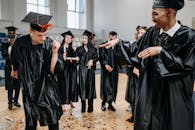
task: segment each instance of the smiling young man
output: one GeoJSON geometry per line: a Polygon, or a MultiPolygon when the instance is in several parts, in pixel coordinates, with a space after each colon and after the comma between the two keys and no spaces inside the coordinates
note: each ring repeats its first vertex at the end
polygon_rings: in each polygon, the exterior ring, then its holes
{"type": "Polygon", "coordinates": [[[13,66],[12,75],[14,78],[18,78],[18,73],[22,82],[23,102],[25,114],[25,124],[26,122],[25,130],[36,130],[37,124],[38,119],[41,126],[48,126],[50,130],[58,130],[58,121],[62,114],[62,110],[60,101],[57,81],[56,77],[57,77],[56,73],[61,72],[62,68],[62,63],[58,57],[58,51],[60,44],[47,37],[48,29],[54,26],[48,23],[51,18],[51,16],[31,12],[21,21],[30,23],[30,29],[29,34],[21,37],[16,40],[11,53],[11,62],[13,66]]]}
{"type": "Polygon", "coordinates": [[[99,47],[106,47],[108,48],[118,43],[125,51],[122,52],[132,66],[135,66],[139,68],[140,72],[138,91],[138,98],[136,102],[135,119],[135,130],[193,130],[193,122],[194,114],[192,97],[194,81],[193,77],[193,73],[195,65],[195,31],[188,27],[177,23],[176,17],[177,11],[184,7],[184,0],[155,0],[153,5],[152,18],[155,26],[150,28],[137,43],[138,46],[133,49],[132,47],[124,46],[124,41],[120,40],[114,40],[107,43],[99,47]]]}

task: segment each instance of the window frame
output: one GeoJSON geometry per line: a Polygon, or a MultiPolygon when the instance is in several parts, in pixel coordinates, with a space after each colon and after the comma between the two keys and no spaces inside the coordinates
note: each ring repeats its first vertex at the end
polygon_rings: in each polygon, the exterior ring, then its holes
{"type": "Polygon", "coordinates": [[[32,1],[37,1],[32,3],[28,2],[28,0],[26,0],[26,11],[27,13],[32,12],[40,13],[50,15],[51,11],[50,10],[50,0],[44,0],[48,2],[44,2],[48,4],[46,4],[42,5],[44,4],[40,4],[40,1],[42,0],[34,0],[32,1]],[[28,12],[28,5],[31,5],[36,6],[36,10],[32,10],[34,11],[30,10],[28,12]],[[44,8],[45,9],[43,13],[40,8],[44,8]]]}
{"type": "Polygon", "coordinates": [[[69,9],[68,4],[68,0],[67,1],[67,27],[69,28],[80,29],[84,29],[86,25],[84,25],[84,21],[86,21],[81,19],[85,19],[85,13],[86,1],[84,0],[82,0],[81,4],[82,5],[78,7],[78,8],[82,8],[83,9],[79,9],[77,10],[77,2],[78,4],[79,0],[74,0],[75,2],[74,9],[72,10],[73,9],[69,9]],[[74,16],[76,20],[75,22],[77,24],[73,26],[75,27],[73,27],[69,26],[69,19],[68,14],[71,13],[72,13],[76,16],[74,16]]]}

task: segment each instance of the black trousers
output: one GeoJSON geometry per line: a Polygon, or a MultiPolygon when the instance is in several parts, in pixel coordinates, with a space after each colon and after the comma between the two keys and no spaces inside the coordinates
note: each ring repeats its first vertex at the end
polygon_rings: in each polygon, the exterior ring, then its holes
{"type": "MultiPolygon", "coordinates": [[[[37,130],[37,121],[34,121],[33,125],[34,124],[33,126],[27,126],[27,124],[25,130],[37,130]]],[[[59,130],[59,123],[55,124],[53,124],[48,126],[49,130],[59,130]]]]}
{"type": "Polygon", "coordinates": [[[8,90],[8,103],[12,103],[13,101],[13,99],[16,104],[18,101],[18,99],[20,91],[20,80],[19,79],[11,78],[11,85],[8,90]],[[13,90],[15,90],[15,92],[14,99],[13,98],[13,90]]]}

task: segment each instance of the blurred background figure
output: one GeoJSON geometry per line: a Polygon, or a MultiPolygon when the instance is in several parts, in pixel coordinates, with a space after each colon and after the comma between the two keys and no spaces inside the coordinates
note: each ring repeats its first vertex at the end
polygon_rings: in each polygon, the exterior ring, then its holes
{"type": "Polygon", "coordinates": [[[96,63],[98,59],[97,49],[96,49],[92,44],[93,33],[92,33],[87,30],[86,29],[83,33],[82,40],[83,45],[79,47],[76,49],[77,55],[78,55],[80,60],[79,63],[79,71],[78,75],[79,79],[79,87],[81,102],[81,112],[85,112],[86,110],[86,101],[88,98],[88,108],[87,112],[93,112],[93,101],[96,97],[95,79],[95,75],[96,63]]]}
{"type": "MultiPolygon", "coordinates": [[[[102,100],[101,109],[102,111],[106,111],[106,103],[108,103],[108,110],[115,111],[117,111],[116,110],[112,104],[112,102],[115,102],[116,100],[117,93],[118,77],[118,65],[116,64],[116,60],[115,47],[113,47],[109,49],[104,48],[100,48],[99,51],[99,57],[102,70],[101,71],[101,81],[100,96],[102,100]]],[[[117,33],[113,31],[112,30],[109,34],[109,41],[117,38],[117,33]]]]}
{"type": "Polygon", "coordinates": [[[18,103],[18,99],[20,90],[20,80],[15,78],[11,77],[11,72],[12,68],[10,58],[11,50],[16,38],[16,32],[17,28],[13,26],[6,27],[7,31],[8,29],[7,38],[8,36],[8,40],[7,42],[3,42],[2,45],[2,55],[6,62],[5,67],[5,87],[7,91],[8,89],[8,109],[12,109],[13,105],[13,104],[18,107],[22,106],[18,103]],[[15,91],[14,97],[13,95],[14,89],[15,91]]]}
{"type": "MultiPolygon", "coordinates": [[[[131,110],[132,116],[126,120],[129,122],[134,122],[134,117],[135,103],[137,94],[138,80],[140,74],[139,73],[139,69],[135,67],[128,66],[127,69],[128,71],[127,72],[128,78],[126,92],[125,99],[129,104],[128,108],[126,110],[130,112],[131,110]]],[[[147,30],[147,27],[145,26],[137,26],[135,36],[135,41],[131,44],[136,44],[136,43],[144,34],[147,30]]]]}
{"type": "Polygon", "coordinates": [[[75,108],[75,105],[74,107],[73,102],[78,102],[78,96],[77,79],[77,64],[79,60],[79,59],[76,54],[75,50],[72,48],[72,44],[74,39],[74,36],[71,31],[68,31],[61,34],[63,37],[64,38],[62,42],[61,46],[59,50],[59,53],[63,54],[63,61],[64,65],[63,72],[58,74],[59,82],[59,87],[61,100],[62,104],[62,108],[64,112],[66,111],[65,104],[70,104],[71,108],[75,108]]]}

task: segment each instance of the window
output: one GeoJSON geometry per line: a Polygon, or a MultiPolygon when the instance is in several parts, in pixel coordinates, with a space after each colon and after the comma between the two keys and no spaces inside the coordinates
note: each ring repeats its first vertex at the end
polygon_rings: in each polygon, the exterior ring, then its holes
{"type": "Polygon", "coordinates": [[[48,14],[49,15],[50,14],[49,1],[50,0],[27,0],[27,13],[31,12],[35,12],[44,14],[48,14]]]}
{"type": "Polygon", "coordinates": [[[67,0],[68,7],[67,14],[67,27],[70,28],[78,28],[76,29],[80,28],[84,29],[85,27],[85,21],[84,6],[84,0],[67,0]]]}

